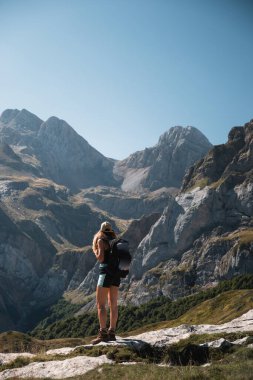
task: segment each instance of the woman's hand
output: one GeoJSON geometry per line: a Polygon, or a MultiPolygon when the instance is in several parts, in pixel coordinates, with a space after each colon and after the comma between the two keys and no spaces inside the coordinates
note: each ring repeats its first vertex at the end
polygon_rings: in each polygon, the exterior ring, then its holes
{"type": "Polygon", "coordinates": [[[102,239],[99,239],[97,245],[98,243],[98,249],[96,254],[95,252],[96,257],[99,262],[103,262],[104,260],[104,244],[102,239]]]}

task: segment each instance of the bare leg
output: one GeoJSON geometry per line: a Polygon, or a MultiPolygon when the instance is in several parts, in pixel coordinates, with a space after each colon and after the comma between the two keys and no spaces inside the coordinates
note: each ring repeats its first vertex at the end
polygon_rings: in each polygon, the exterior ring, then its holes
{"type": "Polygon", "coordinates": [[[118,290],[119,288],[115,286],[111,286],[109,289],[108,296],[108,301],[110,309],[110,329],[116,330],[116,327],[118,316],[118,290]]]}
{"type": "Polygon", "coordinates": [[[109,291],[109,288],[99,287],[97,287],[96,293],[97,307],[98,317],[100,325],[100,329],[104,329],[106,328],[107,314],[106,307],[108,291],[109,291]]]}

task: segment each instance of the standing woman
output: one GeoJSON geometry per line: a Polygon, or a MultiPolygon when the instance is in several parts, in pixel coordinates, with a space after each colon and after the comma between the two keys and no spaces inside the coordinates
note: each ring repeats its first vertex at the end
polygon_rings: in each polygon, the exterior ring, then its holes
{"type": "Polygon", "coordinates": [[[96,257],[99,262],[99,275],[96,292],[97,311],[100,327],[97,338],[90,342],[94,345],[102,341],[116,341],[115,332],[118,316],[118,291],[120,283],[120,278],[118,274],[108,273],[108,256],[110,253],[110,246],[109,241],[115,239],[116,235],[112,228],[111,224],[108,222],[102,222],[100,229],[95,235],[93,241],[93,250],[96,257]],[[107,309],[106,311],[107,299],[110,310],[110,326],[108,331],[106,327],[107,319],[107,309]]]}

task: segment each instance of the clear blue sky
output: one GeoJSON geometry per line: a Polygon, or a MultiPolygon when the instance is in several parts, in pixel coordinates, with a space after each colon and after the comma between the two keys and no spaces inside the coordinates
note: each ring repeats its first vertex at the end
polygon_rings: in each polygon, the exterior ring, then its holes
{"type": "Polygon", "coordinates": [[[136,151],[156,144],[160,135],[171,127],[177,125],[198,127],[214,145],[226,142],[229,129],[236,125],[242,125],[253,117],[253,0],[247,0],[0,0],[0,112],[7,108],[27,109],[45,120],[53,115],[65,120],[94,147],[106,156],[121,159],[136,151]]]}

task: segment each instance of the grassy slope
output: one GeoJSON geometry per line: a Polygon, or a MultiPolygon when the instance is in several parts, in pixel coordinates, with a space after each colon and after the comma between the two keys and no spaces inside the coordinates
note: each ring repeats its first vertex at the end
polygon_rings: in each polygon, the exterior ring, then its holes
{"type": "Polygon", "coordinates": [[[151,324],[127,333],[127,336],[153,330],[178,326],[182,324],[219,324],[227,322],[240,316],[253,308],[253,289],[247,290],[237,290],[229,291],[219,294],[214,299],[207,300],[192,308],[178,318],[170,321],[167,321],[151,324]]]}
{"type": "Polygon", "coordinates": [[[120,365],[112,366],[106,365],[99,369],[93,370],[82,376],[71,378],[74,380],[120,380],[155,380],[159,379],[174,380],[191,380],[196,379],[200,380],[205,379],[216,380],[220,380],[224,379],[229,380],[241,380],[252,379],[253,361],[245,359],[239,362],[224,364],[216,364],[206,368],[196,366],[178,367],[161,367],[151,364],[128,366],[120,365]]]}
{"type": "MultiPolygon", "coordinates": [[[[164,328],[176,326],[187,323],[188,324],[218,324],[227,322],[245,313],[249,310],[253,308],[253,290],[237,290],[229,291],[219,294],[214,299],[207,300],[192,308],[178,318],[173,320],[151,324],[135,330],[131,331],[126,334],[121,334],[126,336],[133,335],[144,332],[164,328]]],[[[46,340],[40,340],[18,332],[8,332],[0,334],[0,352],[20,352],[24,351],[37,352],[43,351],[54,348],[79,345],[87,343],[91,340],[89,337],[83,339],[73,338],[69,338],[46,340]]]]}
{"type": "Polygon", "coordinates": [[[0,352],[3,353],[26,352],[36,353],[42,353],[50,349],[65,347],[74,347],[80,345],[87,344],[90,339],[86,338],[87,339],[75,338],[56,339],[48,340],[40,340],[29,336],[29,335],[15,331],[5,332],[0,334],[0,352]]]}
{"type": "MultiPolygon", "coordinates": [[[[117,330],[120,335],[138,329],[145,331],[147,325],[165,322],[173,320],[178,318],[196,306],[207,300],[213,299],[224,292],[234,290],[245,290],[253,289],[253,275],[239,275],[230,280],[223,281],[213,288],[193,294],[189,296],[180,298],[176,301],[172,301],[168,298],[164,297],[160,297],[140,306],[121,306],[119,309],[119,317],[117,330]]],[[[78,337],[89,336],[97,333],[98,323],[96,312],[82,314],[78,316],[74,316],[70,311],[69,306],[73,307],[73,305],[68,305],[68,301],[64,301],[66,305],[58,304],[53,307],[51,315],[46,320],[42,321],[31,334],[35,337],[41,339],[48,339],[70,337],[78,337]],[[59,311],[62,317],[60,318],[59,311]]]]}

